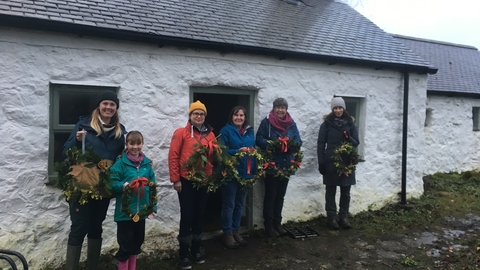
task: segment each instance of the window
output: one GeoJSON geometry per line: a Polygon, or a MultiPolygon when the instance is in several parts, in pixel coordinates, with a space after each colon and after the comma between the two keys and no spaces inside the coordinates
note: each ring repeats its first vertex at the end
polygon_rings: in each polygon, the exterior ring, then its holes
{"type": "Polygon", "coordinates": [[[90,115],[96,107],[98,98],[101,92],[107,90],[116,91],[119,87],[109,86],[72,85],[58,83],[50,83],[50,125],[49,152],[48,167],[49,181],[55,180],[56,174],[54,168],[54,163],[63,161],[62,151],[64,145],[75,125],[78,121],[80,116],[85,115],[90,115]]]}
{"type": "Polygon", "coordinates": [[[427,108],[426,111],[426,116],[425,120],[424,127],[431,127],[432,123],[431,124],[432,120],[432,115],[433,109],[429,108],[427,108]]]}
{"type": "Polygon", "coordinates": [[[479,131],[480,129],[480,107],[473,107],[472,111],[473,115],[472,114],[473,124],[473,131],[479,131]]]}
{"type": "MultiPolygon", "coordinates": [[[[357,149],[361,159],[363,159],[364,153],[364,143],[363,137],[364,139],[365,113],[365,98],[361,97],[341,96],[344,100],[346,104],[346,109],[350,115],[355,119],[355,124],[357,128],[360,140],[360,144],[357,149]]],[[[341,95],[336,95],[339,96],[341,95]]]]}

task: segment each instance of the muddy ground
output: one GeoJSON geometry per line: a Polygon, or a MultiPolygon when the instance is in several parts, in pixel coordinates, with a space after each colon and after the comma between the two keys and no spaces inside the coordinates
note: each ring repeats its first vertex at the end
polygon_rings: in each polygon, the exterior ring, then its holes
{"type": "MultiPolygon", "coordinates": [[[[393,232],[388,234],[366,235],[357,229],[334,231],[328,230],[325,224],[325,220],[319,219],[304,224],[294,225],[300,228],[307,225],[318,233],[318,236],[299,238],[292,238],[288,236],[277,238],[268,238],[263,235],[263,230],[253,231],[247,234],[248,246],[233,250],[226,249],[217,238],[204,241],[204,247],[206,263],[199,265],[193,264],[192,269],[204,270],[221,269],[235,270],[260,269],[364,269],[480,269],[479,259],[480,255],[477,251],[478,235],[480,228],[480,217],[473,215],[468,215],[463,219],[446,218],[435,225],[421,230],[404,234],[397,234],[393,232]]],[[[178,269],[177,258],[162,261],[144,261],[145,265],[159,264],[157,269],[178,269]]],[[[353,226],[356,220],[352,219],[353,226]]],[[[140,263],[138,269],[142,269],[140,263]]]]}

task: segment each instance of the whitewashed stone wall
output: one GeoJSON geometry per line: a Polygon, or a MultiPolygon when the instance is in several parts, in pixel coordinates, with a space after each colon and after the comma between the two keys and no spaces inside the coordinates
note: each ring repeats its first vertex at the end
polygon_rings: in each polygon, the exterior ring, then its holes
{"type": "MultiPolygon", "coordinates": [[[[175,248],[179,217],[178,199],[168,180],[167,156],[171,135],[175,129],[186,123],[189,100],[189,87],[221,85],[259,91],[254,110],[256,128],[271,108],[274,98],[281,96],[288,100],[290,112],[297,123],[304,142],[304,160],[302,169],[291,180],[285,202],[284,220],[307,220],[324,213],[324,186],[317,170],[316,139],[322,116],[330,111],[330,100],[333,94],[361,96],[366,99],[365,136],[361,141],[364,145],[365,161],[358,166],[358,183],[352,190],[351,212],[355,213],[397,200],[401,185],[401,144],[403,84],[402,75],[398,72],[272,58],[253,55],[221,54],[215,52],[172,48],[159,48],[155,45],[132,43],[4,28],[0,28],[0,101],[0,134],[2,138],[0,169],[0,247],[20,251],[26,256],[33,270],[50,265],[59,265],[64,261],[66,242],[70,224],[67,204],[61,199],[59,190],[46,186],[49,126],[49,82],[54,81],[116,84],[120,86],[119,97],[122,103],[120,110],[121,118],[128,130],[141,129],[146,141],[145,151],[154,161],[154,166],[159,184],[159,211],[156,219],[147,221],[147,239],[143,248],[147,253],[175,248]]],[[[426,75],[411,75],[410,110],[409,117],[408,196],[419,196],[423,190],[421,177],[424,170],[424,143],[423,126],[425,115],[426,75]]],[[[117,248],[112,204],[105,222],[103,252],[115,252],[117,248]]],[[[262,182],[254,188],[254,224],[262,227],[262,182]]]]}
{"type": "Polygon", "coordinates": [[[425,136],[426,141],[425,154],[429,157],[426,161],[426,165],[425,174],[431,174],[437,172],[459,172],[471,170],[478,170],[480,165],[480,139],[480,133],[477,131],[473,131],[472,107],[480,107],[480,100],[471,98],[436,96],[428,96],[426,108],[431,110],[431,115],[430,124],[425,127],[425,136]]]}

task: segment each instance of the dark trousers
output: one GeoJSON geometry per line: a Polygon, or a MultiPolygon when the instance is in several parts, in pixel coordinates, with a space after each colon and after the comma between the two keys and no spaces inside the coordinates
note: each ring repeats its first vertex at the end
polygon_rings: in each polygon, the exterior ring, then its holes
{"type": "Polygon", "coordinates": [[[117,241],[119,245],[119,249],[115,256],[118,261],[126,261],[132,255],[137,255],[141,253],[141,245],[143,244],[145,237],[145,219],[135,222],[131,220],[127,221],[121,221],[117,222],[117,241]]]}
{"type": "Polygon", "coordinates": [[[181,216],[180,221],[180,225],[179,238],[188,238],[192,235],[198,238],[203,232],[204,214],[208,199],[207,189],[202,187],[198,189],[194,187],[192,182],[186,179],[181,178],[182,187],[182,191],[178,194],[180,205],[181,216]]]}
{"type": "Polygon", "coordinates": [[[72,222],[68,240],[68,245],[73,246],[78,246],[82,245],[85,237],[87,234],[89,239],[101,239],[103,230],[102,227],[102,223],[105,219],[107,210],[109,206],[110,198],[106,199],[98,200],[90,200],[87,204],[81,205],[76,202],[70,203],[70,218],[72,222]]]}
{"type": "MultiPolygon", "coordinates": [[[[336,195],[337,186],[331,185],[326,185],[326,190],[325,194],[326,202],[325,209],[327,213],[327,218],[332,219],[337,218],[337,210],[335,197],[336,195]]],[[[339,207],[340,207],[338,215],[339,215],[339,218],[348,218],[350,199],[350,195],[351,185],[346,186],[340,186],[340,196],[339,207]]]]}
{"type": "Polygon", "coordinates": [[[265,192],[263,210],[264,225],[280,225],[282,220],[282,214],[284,199],[286,193],[289,180],[281,178],[275,178],[272,176],[267,174],[265,180],[265,192]]]}

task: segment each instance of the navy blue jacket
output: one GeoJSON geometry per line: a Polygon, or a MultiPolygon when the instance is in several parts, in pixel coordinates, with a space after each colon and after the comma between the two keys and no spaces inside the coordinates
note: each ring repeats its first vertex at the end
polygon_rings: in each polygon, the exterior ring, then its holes
{"type": "MultiPolygon", "coordinates": [[[[279,131],[269,124],[268,116],[263,119],[257,131],[256,136],[256,145],[262,149],[262,150],[266,150],[267,144],[267,140],[278,140],[279,136],[280,138],[289,137],[289,141],[290,140],[302,143],[299,132],[295,122],[293,121],[289,128],[287,130],[285,136],[282,136],[280,131],[279,131]]],[[[273,155],[271,161],[275,162],[275,163],[278,168],[285,169],[289,168],[291,165],[291,160],[294,160],[293,152],[289,152],[283,153],[276,151],[273,155]]]]}
{"type": "Polygon", "coordinates": [[[77,131],[84,129],[88,132],[85,139],[85,147],[86,151],[89,147],[93,147],[94,152],[99,155],[103,159],[107,159],[115,161],[117,157],[121,154],[125,146],[125,136],[126,132],[125,127],[121,124],[122,132],[122,136],[116,139],[114,131],[107,133],[103,133],[99,136],[97,136],[97,132],[90,126],[91,119],[92,119],[91,115],[87,116],[81,116],[79,120],[72,131],[68,139],[64,144],[62,153],[64,158],[66,157],[66,151],[72,147],[77,146],[78,150],[82,148],[82,141],[77,141],[76,136],[77,131]]]}
{"type": "MultiPolygon", "coordinates": [[[[227,151],[229,155],[233,156],[240,150],[238,149],[245,147],[250,148],[255,147],[255,143],[254,132],[252,127],[248,126],[242,135],[234,124],[229,123],[220,130],[220,135],[219,139],[228,149],[227,151]]],[[[256,160],[253,158],[252,160],[250,174],[247,174],[247,162],[246,164],[247,157],[245,156],[239,163],[236,167],[239,173],[239,178],[249,179],[253,177],[256,173],[256,160]]]]}

